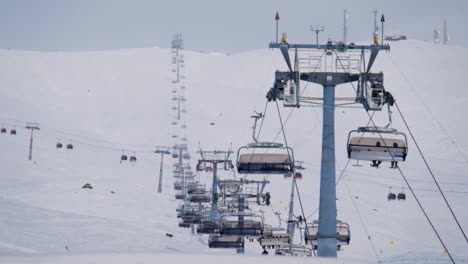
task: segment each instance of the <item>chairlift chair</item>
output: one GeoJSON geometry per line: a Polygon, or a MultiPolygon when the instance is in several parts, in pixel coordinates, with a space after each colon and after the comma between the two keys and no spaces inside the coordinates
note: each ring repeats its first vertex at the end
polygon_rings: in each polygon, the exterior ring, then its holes
{"type": "Polygon", "coordinates": [[[300,180],[301,180],[303,176],[302,177],[302,173],[298,172],[295,172],[294,174],[294,178],[300,180]]]}
{"type": "Polygon", "coordinates": [[[279,143],[265,142],[255,142],[239,148],[237,156],[237,169],[239,173],[248,174],[284,174],[293,172],[294,164],[294,157],[292,148],[288,147],[283,147],[283,145],[279,143]],[[269,150],[278,151],[283,153],[269,153],[269,150]]]}
{"type": "Polygon", "coordinates": [[[221,220],[221,235],[232,235],[239,236],[256,237],[260,237],[263,233],[263,219],[259,216],[252,214],[246,214],[238,212],[238,213],[231,214],[227,216],[223,216],[221,220]],[[238,218],[240,213],[244,219],[241,224],[238,218]]]}
{"type": "Polygon", "coordinates": [[[216,221],[206,220],[202,220],[201,224],[197,226],[197,233],[200,234],[219,234],[221,229],[220,224],[216,221]]]}
{"type": "Polygon", "coordinates": [[[397,197],[395,193],[392,192],[391,187],[389,189],[389,194],[388,192],[387,199],[388,201],[395,200],[396,200],[397,197]]]}
{"type": "Polygon", "coordinates": [[[212,173],[213,172],[213,168],[211,166],[207,166],[205,169],[205,172],[208,173],[212,173]]]}
{"type": "Polygon", "coordinates": [[[265,225],[263,230],[263,234],[259,239],[260,245],[269,249],[273,248],[277,248],[284,245],[288,245],[290,241],[290,237],[284,229],[281,229],[275,230],[270,226],[265,225]]]}
{"type": "Polygon", "coordinates": [[[57,142],[56,147],[58,149],[63,147],[63,144],[59,142],[57,142]]]}
{"type": "Polygon", "coordinates": [[[404,192],[404,188],[399,194],[398,192],[397,199],[400,200],[406,200],[406,194],[404,192]]]}
{"type": "Polygon", "coordinates": [[[312,256],[312,254],[311,249],[306,247],[307,246],[299,245],[292,245],[294,246],[290,248],[288,245],[281,245],[283,246],[279,246],[275,251],[275,255],[290,255],[295,256],[308,257],[312,256]]]}
{"type": "Polygon", "coordinates": [[[188,160],[191,158],[190,154],[186,153],[183,154],[183,159],[188,160]]]}
{"type": "Polygon", "coordinates": [[[121,156],[121,161],[127,161],[128,159],[127,155],[123,154],[121,156]]]}
{"type": "Polygon", "coordinates": [[[73,148],[73,144],[69,143],[68,143],[66,147],[68,151],[69,150],[73,150],[74,146],[73,148]]]}
{"type": "Polygon", "coordinates": [[[243,248],[244,246],[244,241],[243,237],[232,236],[220,235],[210,234],[208,240],[209,249],[210,248],[243,248]]]}
{"type": "Polygon", "coordinates": [[[395,129],[390,128],[372,127],[361,127],[356,130],[349,131],[347,149],[349,159],[371,161],[384,161],[388,162],[395,161],[405,161],[408,151],[407,138],[405,134],[395,129]],[[371,134],[375,136],[365,136],[365,134],[371,134]],[[390,135],[394,137],[388,137],[387,135],[390,135]],[[355,137],[354,134],[358,134],[355,137]]]}
{"type": "Polygon", "coordinates": [[[137,160],[136,156],[130,156],[130,157],[129,161],[132,162],[136,162],[137,160]]]}
{"type": "Polygon", "coordinates": [[[1,128],[1,132],[2,134],[7,132],[7,129],[5,128],[1,128]]]}
{"type": "MultiPolygon", "coordinates": [[[[337,236],[337,250],[341,249],[341,245],[349,245],[350,241],[350,225],[340,220],[337,220],[336,228],[337,236]]],[[[318,235],[319,221],[315,220],[311,223],[307,224],[304,236],[306,244],[307,245],[312,245],[316,250],[318,247],[318,235]]]]}
{"type": "Polygon", "coordinates": [[[15,129],[11,129],[10,132],[11,135],[16,135],[17,133],[15,129]]]}
{"type": "Polygon", "coordinates": [[[208,203],[211,201],[210,194],[206,192],[201,191],[199,192],[194,192],[189,195],[189,201],[193,203],[208,203]]]}
{"type": "Polygon", "coordinates": [[[180,156],[176,153],[172,153],[172,158],[177,158],[180,156]]]}

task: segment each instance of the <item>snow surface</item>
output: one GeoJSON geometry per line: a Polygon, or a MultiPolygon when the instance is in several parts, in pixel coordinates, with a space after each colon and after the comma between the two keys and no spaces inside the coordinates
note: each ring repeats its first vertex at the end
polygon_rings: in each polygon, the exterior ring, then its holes
{"type": "MultiPolygon", "coordinates": [[[[191,235],[190,230],[178,228],[175,209],[177,205],[172,187],[171,169],[172,159],[165,158],[163,194],[156,193],[160,156],[153,153],[154,145],[172,145],[172,79],[171,50],[156,48],[87,52],[39,52],[0,50],[0,119],[4,127],[18,129],[18,136],[0,134],[0,263],[150,263],[168,261],[176,263],[199,262],[251,263],[287,261],[293,263],[377,263],[370,241],[374,245],[379,259],[390,264],[413,260],[421,263],[447,261],[448,257],[410,194],[405,202],[388,202],[386,198],[389,187],[398,193],[405,185],[399,173],[384,166],[379,169],[371,168],[364,162],[362,167],[348,166],[342,182],[337,187],[339,218],[351,224],[351,244],[339,252],[339,260],[326,260],[268,256],[260,257],[261,248],[255,243],[247,243],[246,256],[237,256],[233,250],[209,250],[206,236],[191,235]],[[38,122],[42,130],[35,131],[33,161],[27,160],[30,131],[24,129],[25,121],[38,122]],[[136,153],[138,160],[136,164],[118,163],[122,150],[129,154],[136,153]],[[73,142],[75,149],[71,151],[54,149],[58,138],[63,143],[73,142]],[[84,183],[92,183],[94,190],[80,189],[84,183]],[[356,203],[359,213],[354,208],[352,200],[356,203]],[[171,239],[166,233],[175,234],[171,239]]],[[[468,110],[468,91],[464,88],[468,80],[468,49],[414,41],[392,43],[392,52],[380,54],[372,71],[384,71],[386,88],[392,92],[464,229],[468,231],[468,212],[465,203],[468,197],[468,128],[463,117],[468,110]]],[[[286,68],[279,51],[266,49],[234,54],[185,52],[188,137],[191,151],[198,150],[198,141],[204,149],[226,149],[232,144],[234,149],[251,141],[251,115],[254,110],[262,112],[265,106],[265,95],[272,83],[275,70],[286,68]]],[[[318,207],[321,140],[321,108],[295,109],[285,128],[289,145],[294,148],[296,158],[305,161],[304,179],[298,183],[307,217],[318,207]]],[[[408,160],[400,165],[451,252],[460,262],[468,260],[467,245],[451,217],[414,146],[410,142],[408,160]]],[[[336,109],[337,174],[347,162],[346,145],[348,131],[367,124],[369,118],[363,109],[336,109]]],[[[273,211],[279,211],[286,217],[290,183],[282,177],[270,176],[271,184],[268,188],[272,195],[272,206],[263,208],[268,224],[279,225],[273,211]]],[[[270,103],[261,136],[264,141],[273,140],[279,128],[276,106],[270,103]]],[[[349,84],[337,87],[337,96],[353,96],[353,90],[349,84]]],[[[321,87],[309,83],[306,94],[320,97],[321,87]]],[[[406,132],[401,119],[394,108],[394,127],[406,132]]],[[[386,124],[386,112],[375,114],[379,124],[386,124]]],[[[210,184],[210,176],[203,173],[199,175],[202,182],[210,184]]],[[[283,119],[292,111],[281,107],[283,119]]],[[[301,213],[297,200],[295,214],[301,213]]],[[[220,177],[232,177],[228,171],[220,177]]],[[[316,213],[308,221],[318,218],[316,213]]]]}

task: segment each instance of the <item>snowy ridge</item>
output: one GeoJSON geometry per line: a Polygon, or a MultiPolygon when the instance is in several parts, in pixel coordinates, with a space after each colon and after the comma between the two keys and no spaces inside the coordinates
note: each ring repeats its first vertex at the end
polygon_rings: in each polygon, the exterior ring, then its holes
{"type": "MultiPolygon", "coordinates": [[[[159,156],[151,152],[157,144],[171,144],[171,79],[170,50],[149,48],[127,50],[71,53],[55,52],[0,51],[0,118],[4,127],[18,129],[18,136],[0,134],[0,161],[2,172],[0,183],[0,255],[29,255],[36,260],[38,255],[52,255],[41,260],[46,262],[58,254],[78,254],[76,261],[92,262],[95,255],[105,254],[124,263],[154,259],[149,253],[160,253],[161,257],[183,261],[197,253],[196,258],[234,261],[238,259],[232,250],[208,250],[204,237],[200,238],[178,228],[175,209],[177,204],[173,196],[170,159],[166,159],[163,194],[156,194],[159,156]],[[30,132],[24,129],[24,121],[38,122],[42,130],[35,132],[33,162],[26,161],[30,132]],[[121,150],[137,154],[137,164],[119,164],[121,150]],[[54,149],[57,138],[66,143],[70,141],[76,146],[73,151],[54,149]],[[80,189],[82,185],[89,182],[94,186],[93,190],[80,189]],[[115,253],[131,254],[119,258],[115,253]],[[186,257],[173,252],[190,253],[186,257]],[[174,234],[173,238],[166,237],[166,233],[174,234]]],[[[468,152],[468,126],[459,121],[467,110],[468,94],[463,84],[468,82],[467,49],[412,41],[393,43],[391,53],[380,53],[373,70],[385,72],[386,89],[392,92],[431,165],[464,229],[468,231],[468,214],[464,204],[468,195],[468,152]]],[[[191,150],[196,150],[198,141],[204,149],[238,147],[251,141],[251,112],[264,110],[266,93],[272,83],[275,69],[286,69],[279,51],[258,50],[230,55],[213,53],[205,54],[186,51],[188,128],[191,150]]],[[[386,165],[377,170],[361,162],[362,168],[350,165],[337,189],[339,218],[351,223],[352,243],[339,253],[339,262],[377,262],[370,241],[374,244],[379,259],[392,263],[413,257],[422,260],[428,256],[448,260],[442,248],[411,196],[404,202],[387,202],[386,197],[389,187],[398,192],[405,185],[400,175],[386,165]],[[359,215],[354,208],[352,199],[357,204],[359,215]],[[361,223],[359,213],[366,228],[361,223]]],[[[289,145],[294,148],[297,159],[305,161],[304,179],[299,184],[307,217],[318,207],[322,109],[305,107],[294,111],[286,126],[289,145]]],[[[400,165],[450,250],[457,259],[467,259],[467,245],[461,236],[414,147],[411,142],[407,162],[400,165]]],[[[347,161],[345,145],[349,130],[367,124],[368,118],[363,109],[337,109],[336,114],[337,170],[339,174],[347,161]]],[[[268,224],[277,225],[278,220],[272,211],[279,211],[286,217],[289,180],[271,177],[272,208],[264,208],[268,224]]],[[[275,105],[270,103],[261,137],[271,141],[278,132],[279,124],[275,105]]],[[[321,96],[321,87],[309,83],[306,94],[312,96],[321,96]]],[[[353,96],[353,88],[341,85],[337,90],[338,96],[353,96]]],[[[248,255],[257,255],[261,251],[257,243],[249,243],[246,250],[248,255]]],[[[406,132],[400,117],[394,109],[394,127],[406,132]]],[[[385,112],[374,115],[378,124],[385,124],[387,116],[385,112]]],[[[30,260],[17,257],[0,257],[9,262],[30,260]]],[[[201,182],[209,183],[208,175],[200,174],[201,182]]],[[[257,261],[255,256],[244,257],[247,263],[257,261]]],[[[291,110],[281,108],[284,120],[291,110]]],[[[62,262],[59,256],[51,262],[62,262]]],[[[281,261],[269,256],[268,261],[281,261]]],[[[309,260],[297,259],[298,264],[309,260]]]]}

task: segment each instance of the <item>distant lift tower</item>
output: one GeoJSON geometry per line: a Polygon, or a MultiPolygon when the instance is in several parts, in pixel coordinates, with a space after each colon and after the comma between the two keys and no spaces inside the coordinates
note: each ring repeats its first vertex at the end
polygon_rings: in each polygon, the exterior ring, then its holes
{"type": "Polygon", "coordinates": [[[212,194],[210,216],[210,220],[219,220],[218,207],[218,177],[217,173],[218,169],[218,164],[224,164],[224,170],[229,170],[234,168],[232,161],[229,156],[234,152],[230,150],[226,151],[215,150],[213,151],[205,151],[202,150],[198,151],[201,157],[198,161],[196,168],[197,171],[202,171],[206,169],[206,163],[212,164],[212,194]]]}
{"type": "Polygon", "coordinates": [[[337,257],[337,218],[335,173],[335,121],[334,117],[335,103],[335,86],[342,84],[359,81],[360,86],[358,86],[354,103],[362,103],[366,110],[381,110],[383,102],[379,100],[379,105],[373,105],[371,95],[369,82],[383,84],[383,73],[371,73],[370,70],[380,50],[390,51],[390,47],[386,45],[356,45],[329,41],[325,44],[290,44],[286,40],[280,43],[270,43],[270,48],[280,49],[289,71],[276,71],[274,84],[266,96],[269,101],[282,100],[285,107],[300,107],[301,103],[312,103],[317,104],[317,102],[310,102],[311,97],[301,97],[300,82],[305,81],[323,85],[323,98],[318,99],[323,105],[322,155],[321,162],[318,243],[318,256],[337,257]],[[333,67],[325,66],[317,70],[316,66],[308,69],[301,65],[308,65],[303,61],[313,57],[309,55],[314,52],[321,54],[325,58],[325,62],[332,62],[333,67]],[[349,57],[354,54],[360,62],[354,69],[350,65],[355,60],[349,57]],[[292,66],[289,50],[293,50],[295,54],[292,66]],[[369,51],[370,55],[367,64],[365,55],[369,51]],[[305,56],[301,58],[301,52],[305,56]]]}
{"type": "Polygon", "coordinates": [[[163,165],[164,155],[167,154],[171,154],[169,151],[169,147],[157,146],[156,147],[156,151],[155,149],[154,153],[159,153],[160,155],[160,169],[159,174],[158,189],[158,193],[161,193],[162,191],[162,183],[163,169],[163,165]]]}
{"type": "Polygon", "coordinates": [[[34,130],[40,130],[39,125],[40,124],[34,123],[27,123],[26,129],[30,129],[31,131],[30,143],[29,148],[29,155],[28,159],[31,160],[32,160],[32,156],[33,142],[33,135],[34,130]]]}

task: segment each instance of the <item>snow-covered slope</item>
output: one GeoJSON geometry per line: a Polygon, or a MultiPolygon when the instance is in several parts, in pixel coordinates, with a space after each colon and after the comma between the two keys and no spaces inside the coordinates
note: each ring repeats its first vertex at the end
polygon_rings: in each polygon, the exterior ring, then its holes
{"type": "MultiPolygon", "coordinates": [[[[73,253],[97,254],[128,253],[166,253],[176,252],[223,255],[232,251],[208,250],[204,237],[191,235],[189,231],[178,229],[172,187],[170,159],[166,159],[163,195],[156,192],[159,158],[153,151],[155,145],[172,145],[171,56],[170,50],[150,48],[129,50],[69,53],[55,52],[0,51],[0,118],[5,128],[17,128],[18,136],[0,134],[0,255],[43,255],[68,254],[66,247],[73,253]],[[42,130],[35,132],[33,162],[27,160],[29,133],[23,121],[38,122],[42,130]],[[137,164],[119,164],[121,151],[137,154],[137,164]],[[54,149],[58,138],[64,143],[73,142],[75,149],[71,151],[54,149]],[[81,189],[82,185],[89,182],[94,186],[93,190],[81,189]],[[175,234],[172,239],[166,233],[175,234]]],[[[468,230],[468,214],[464,204],[468,196],[468,138],[468,127],[462,120],[467,109],[468,93],[463,85],[468,82],[468,50],[464,48],[441,46],[415,41],[392,43],[392,52],[380,54],[373,70],[385,72],[386,88],[392,92],[464,228],[468,230]]],[[[198,149],[198,141],[204,149],[236,148],[250,141],[252,123],[249,117],[253,111],[264,111],[265,95],[273,80],[274,70],[286,68],[278,51],[259,50],[231,55],[185,52],[189,141],[191,150],[198,149]]],[[[376,261],[373,245],[379,259],[390,260],[427,255],[442,259],[447,257],[411,195],[405,202],[388,202],[386,198],[389,187],[398,192],[405,184],[397,171],[383,167],[377,170],[364,163],[362,167],[348,166],[342,182],[337,186],[339,218],[351,224],[352,235],[351,244],[338,254],[342,260],[376,261]]],[[[297,159],[305,161],[306,170],[299,187],[306,215],[310,215],[318,205],[322,117],[320,108],[302,108],[294,111],[285,128],[289,144],[294,148],[297,159]]],[[[467,244],[461,236],[412,142],[407,162],[400,165],[451,252],[457,257],[466,257],[467,244]]],[[[347,158],[345,145],[349,130],[368,123],[367,114],[361,109],[337,109],[336,114],[336,144],[338,173],[346,165],[347,158]]],[[[287,215],[289,180],[271,177],[272,208],[264,208],[269,224],[276,225],[278,221],[273,211],[287,215]]],[[[262,134],[263,140],[272,140],[278,132],[279,124],[275,105],[270,102],[262,134]]],[[[337,95],[353,96],[351,85],[337,87],[337,95]]],[[[393,126],[406,132],[401,119],[395,109],[393,126]]],[[[322,88],[309,83],[307,93],[320,95],[322,88]]],[[[257,244],[248,244],[247,254],[258,254],[260,249],[257,244]]],[[[375,118],[385,125],[387,115],[378,112],[375,118]]],[[[292,111],[281,107],[283,119],[292,111]]],[[[201,181],[209,183],[208,175],[200,174],[201,181]]],[[[316,213],[309,220],[318,218],[316,213]]]]}

